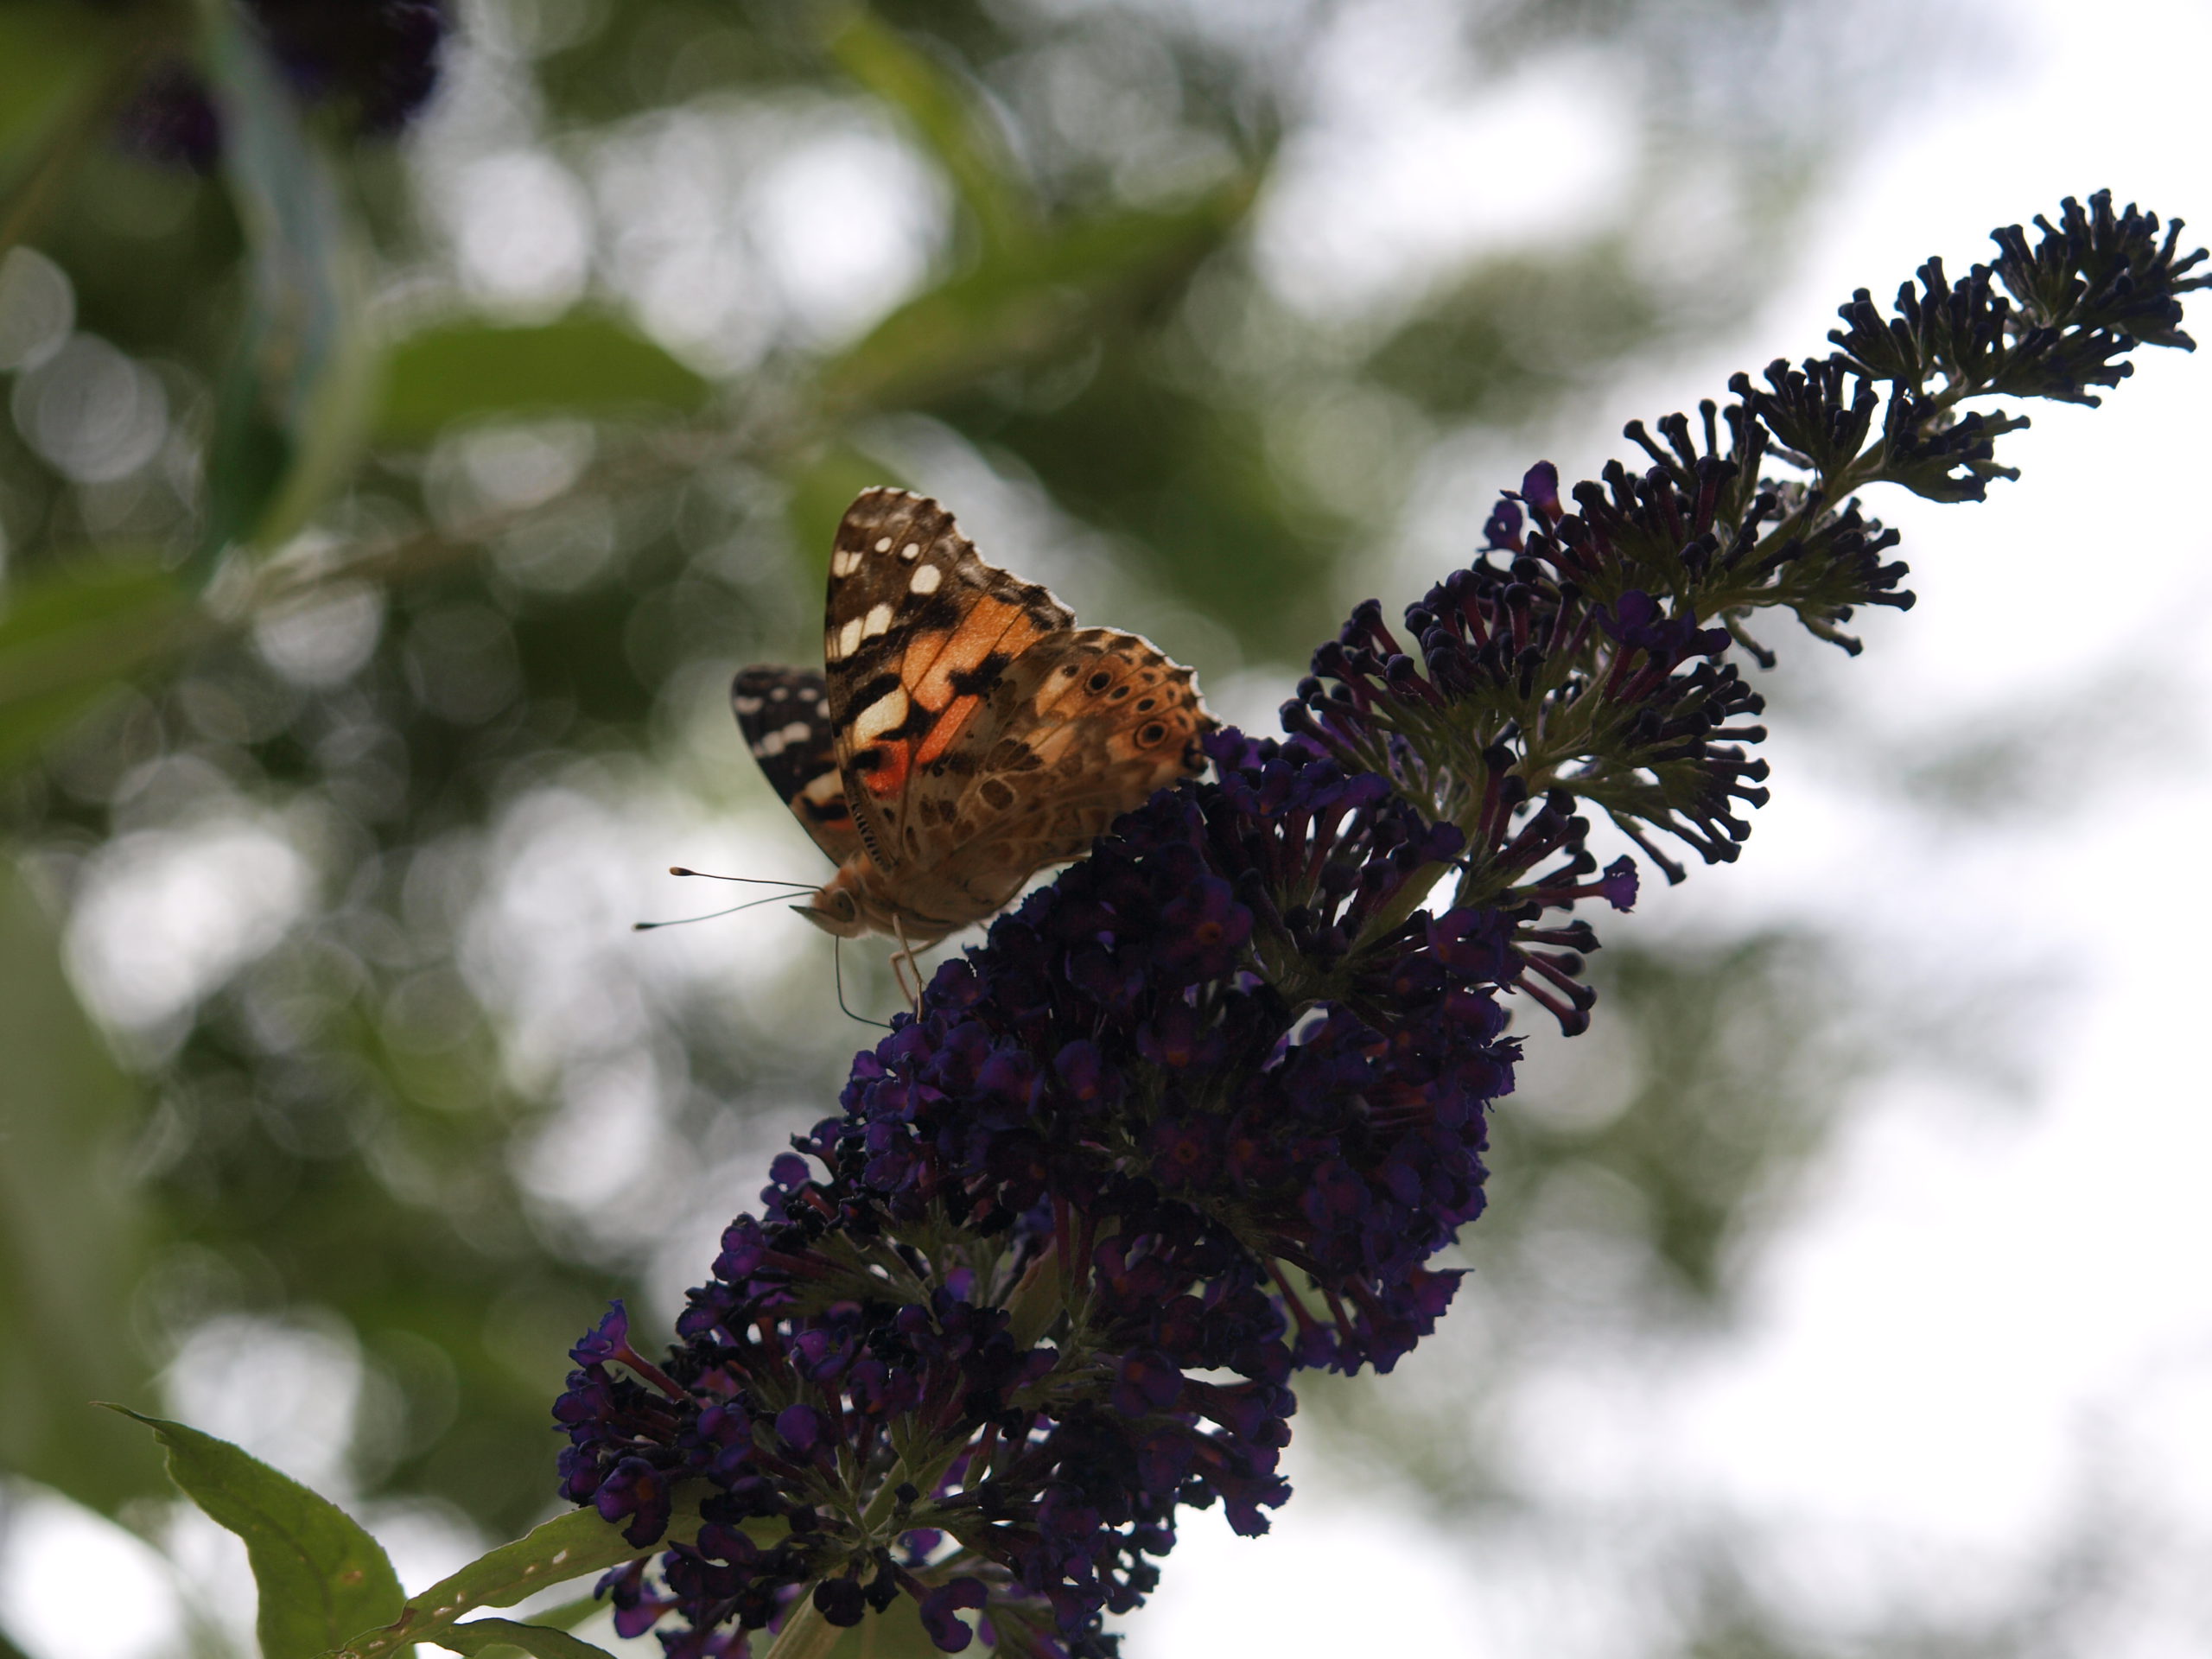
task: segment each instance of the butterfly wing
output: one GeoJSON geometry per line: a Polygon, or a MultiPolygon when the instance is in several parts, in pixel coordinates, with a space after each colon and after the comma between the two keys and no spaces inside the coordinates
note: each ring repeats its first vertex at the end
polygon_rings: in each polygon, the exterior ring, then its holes
{"type": "Polygon", "coordinates": [[[1197,740],[1217,724],[1204,708],[1192,675],[1139,636],[1105,629],[1065,630],[1041,638],[1016,660],[992,696],[988,721],[993,738],[958,796],[941,878],[979,898],[997,892],[996,909],[1038,869],[1082,856],[1115,819],[1205,764],[1197,740]]]}
{"type": "Polygon", "coordinates": [[[833,549],[825,617],[825,672],[829,716],[854,826],[880,872],[895,883],[943,862],[950,849],[957,804],[990,741],[988,720],[1009,669],[1043,637],[1071,629],[1073,615],[1045,589],[985,564],[938,503],[901,491],[882,488],[864,492],[844,516],[833,549]]]}
{"type": "Polygon", "coordinates": [[[745,741],[768,782],[815,842],[833,861],[841,865],[861,847],[836,755],[830,703],[823,674],[788,667],[755,666],[740,671],[732,686],[732,704],[745,741]]]}

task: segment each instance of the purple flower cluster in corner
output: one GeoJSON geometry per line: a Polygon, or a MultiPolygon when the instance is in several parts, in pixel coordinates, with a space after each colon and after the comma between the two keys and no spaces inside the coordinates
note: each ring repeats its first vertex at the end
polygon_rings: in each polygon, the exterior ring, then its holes
{"type": "MultiPolygon", "coordinates": [[[[1815,636],[1857,652],[1843,626],[1861,607],[1910,608],[1905,564],[1884,558],[1900,538],[1860,512],[1855,492],[1887,482],[1936,501],[1981,500],[1993,482],[2018,476],[1995,459],[1996,440],[2029,423],[2024,415],[1967,408],[1970,400],[2034,397],[2088,404],[2133,372],[2126,354],[2141,342],[2190,349],[2179,296],[2206,285],[2203,251],[2180,251],[2179,228],[2100,194],[2064,202],[2059,222],[1994,231],[1999,257],[1955,281],[1930,259],[1884,318],[1865,289],[1840,308],[1829,355],[1731,378],[1733,404],[1700,403],[1698,429],[1681,413],[1624,429],[1650,462],[1638,474],[1616,461],[1563,495],[1556,468],[1539,463],[1488,520],[1485,554],[1405,611],[1403,644],[1370,601],[1315,658],[1284,725],[1351,766],[1377,772],[1469,842],[1459,902],[1514,911],[1549,905],[1560,877],[1529,874],[1537,860],[1560,850],[1586,876],[1580,804],[1601,810],[1672,881],[1685,872],[1653,839],[1670,836],[1711,863],[1732,861],[1750,828],[1740,810],[1764,803],[1767,763],[1749,758],[1763,704],[1726,654],[1737,647],[1764,668],[1777,660],[1747,630],[1755,612],[1789,611],[1815,636]],[[1524,804],[1541,798],[1552,813],[1522,817],[1524,804]]],[[[1589,1005],[1565,961],[1529,959],[1533,973],[1550,982],[1562,1025],[1579,1029],[1589,1005]]]]}
{"type": "MultiPolygon", "coordinates": [[[[396,134],[427,104],[438,82],[442,52],[451,27],[447,0],[247,0],[246,10],[286,85],[303,104],[335,109],[348,129],[365,137],[396,134]]],[[[155,71],[122,114],[121,130],[126,146],[153,159],[210,172],[222,153],[222,122],[213,96],[195,70],[174,61],[155,71]]]]}
{"type": "Polygon", "coordinates": [[[741,1218],[678,1326],[683,1343],[658,1367],[632,1351],[619,1316],[583,1344],[556,1414],[569,1434],[564,1489],[645,1542],[662,1537],[679,1482],[702,1492],[699,1532],[610,1580],[626,1631],[678,1615],[671,1653],[734,1652],[734,1635],[778,1621],[803,1586],[833,1624],[909,1594],[940,1648],[965,1647],[971,1607],[1007,1655],[1106,1655],[1103,1616],[1134,1607],[1154,1585],[1180,1505],[1222,1503],[1236,1530],[1257,1534],[1288,1492],[1277,1471],[1299,1366],[1389,1369],[1435,1325],[1459,1278],[1428,1263],[1482,1208],[1486,1107],[1510,1087],[1517,1051],[1497,995],[1524,968],[1500,912],[1415,908],[1463,849],[1458,830],[1428,823],[1379,776],[1348,772],[1313,749],[1226,733],[1209,740],[1219,780],[1161,792],[1056,882],[993,925],[987,944],[939,969],[913,1017],[856,1060],[843,1109],[778,1162],[760,1218],[741,1218]]]}
{"type": "Polygon", "coordinates": [[[1288,1492],[1278,1471],[1300,1367],[1388,1370],[1434,1326],[1458,1281],[1429,1264],[1482,1206],[1486,1114],[1518,1060],[1500,997],[1524,994],[1573,1033],[1587,1024],[1586,899],[1629,909],[1637,884],[1628,857],[1599,870],[1581,804],[1601,810],[1673,880],[1652,831],[1726,861],[1764,795],[1758,702],[1726,652],[1770,663],[1747,619],[1778,607],[1836,644],[1855,607],[1907,605],[1891,534],[1860,515],[1853,492],[1888,481],[1939,499],[1975,499],[1999,476],[1993,442],[2022,420],[1961,410],[1967,397],[2043,396],[2092,403],[2137,341],[2184,346],[2178,295],[2206,284],[2170,228],[2100,194],[1954,283],[1931,262],[1886,322],[1858,295],[1830,357],[1732,382],[1738,403],[1704,406],[1701,445],[1682,416],[1627,430],[1654,463],[1561,494],[1554,469],[1535,467],[1488,522],[1486,551],[1406,611],[1407,647],[1370,601],[1318,655],[1275,743],[1224,731],[1208,741],[1217,778],[1160,794],[931,981],[919,1009],[855,1063],[842,1109],[775,1164],[760,1215],[733,1223],[663,1362],[632,1349],[620,1308],[583,1344],[559,1405],[564,1491],[660,1553],[607,1577],[625,1634],[658,1627],[671,1656],[743,1656],[751,1633],[798,1618],[847,1626],[906,1599],[938,1649],[1080,1659],[1115,1650],[1102,1623],[1151,1590],[1181,1505],[1221,1503],[1239,1531],[1259,1532],[1288,1492]],[[1449,907],[1420,908],[1448,880],[1449,907]]]}

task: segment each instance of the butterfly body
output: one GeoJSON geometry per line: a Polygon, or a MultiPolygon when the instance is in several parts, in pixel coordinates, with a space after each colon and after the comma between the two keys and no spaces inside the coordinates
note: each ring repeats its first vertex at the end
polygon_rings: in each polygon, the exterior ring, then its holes
{"type": "Polygon", "coordinates": [[[755,666],[737,676],[732,699],[743,734],[770,783],[839,870],[799,912],[841,938],[877,931],[918,949],[1004,908],[1036,870],[1081,856],[1115,818],[1201,765],[1197,739],[1211,727],[1190,671],[1132,633],[1075,626],[1072,614],[1046,590],[984,563],[937,502],[894,489],[863,492],[842,521],[830,565],[823,672],[755,666]]]}

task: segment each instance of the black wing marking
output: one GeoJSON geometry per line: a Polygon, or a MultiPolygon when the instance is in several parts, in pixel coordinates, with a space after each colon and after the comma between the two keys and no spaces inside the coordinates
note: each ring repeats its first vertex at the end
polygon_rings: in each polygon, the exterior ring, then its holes
{"type": "Polygon", "coordinates": [[[824,853],[841,866],[861,846],[835,753],[835,740],[824,678],[822,672],[777,666],[754,666],[741,671],[732,685],[732,702],[741,730],[766,780],[824,853]]]}

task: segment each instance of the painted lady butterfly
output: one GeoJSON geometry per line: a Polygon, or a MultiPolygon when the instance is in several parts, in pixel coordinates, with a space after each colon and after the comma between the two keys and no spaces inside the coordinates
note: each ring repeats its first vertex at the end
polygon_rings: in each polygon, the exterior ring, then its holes
{"type": "Polygon", "coordinates": [[[899,939],[906,956],[1006,906],[1036,870],[1082,856],[1114,819],[1203,765],[1197,739],[1211,727],[1192,675],[1135,634],[1075,626],[1072,613],[1046,590],[984,563],[938,503],[894,488],[864,491],[848,511],[836,536],[826,601],[825,671],[753,666],[736,676],[732,696],[740,728],[767,779],[839,871],[797,911],[828,932],[849,938],[871,931],[899,939]]]}

